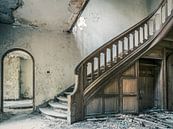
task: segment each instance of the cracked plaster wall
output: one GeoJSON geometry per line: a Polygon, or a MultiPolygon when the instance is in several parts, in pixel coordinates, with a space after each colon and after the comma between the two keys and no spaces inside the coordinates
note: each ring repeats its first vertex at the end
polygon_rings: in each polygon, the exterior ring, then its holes
{"type": "Polygon", "coordinates": [[[15,48],[21,48],[26,50],[31,53],[35,60],[35,93],[36,105],[38,105],[50,99],[51,99],[61,91],[63,90],[74,83],[74,69],[77,64],[80,60],[80,55],[76,46],[73,36],[69,34],[66,34],[54,31],[36,29],[17,26],[5,25],[1,24],[0,27],[0,57],[2,58],[3,54],[8,50],[15,48]]]}
{"type": "MultiPolygon", "coordinates": [[[[21,48],[26,50],[31,53],[34,58],[35,62],[35,98],[36,106],[41,104],[46,101],[53,98],[56,95],[63,90],[74,83],[74,69],[77,64],[81,59],[81,57],[75,41],[74,36],[63,31],[67,29],[68,23],[68,19],[72,13],[68,10],[68,6],[69,0],[43,0],[27,0],[23,0],[23,5],[13,12],[15,18],[15,22],[11,25],[5,24],[0,24],[0,58],[2,58],[3,54],[7,51],[14,48],[21,48]]],[[[5,0],[9,2],[13,0],[5,0]]],[[[2,75],[0,73],[0,78],[2,75]]]]}

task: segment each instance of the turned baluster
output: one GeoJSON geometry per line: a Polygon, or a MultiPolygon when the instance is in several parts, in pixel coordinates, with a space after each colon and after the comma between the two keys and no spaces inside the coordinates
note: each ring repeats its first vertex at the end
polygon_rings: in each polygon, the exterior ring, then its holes
{"type": "Polygon", "coordinates": [[[95,76],[94,73],[94,57],[91,62],[91,81],[94,81],[95,76]]]}
{"type": "MultiPolygon", "coordinates": [[[[82,68],[84,70],[81,70],[81,74],[83,75],[83,84],[84,88],[86,88],[88,84],[88,80],[87,77],[88,79],[87,74],[87,64],[84,64],[82,68]]],[[[81,75],[80,77],[82,77],[81,75]]]]}
{"type": "Polygon", "coordinates": [[[163,15],[162,14],[163,12],[161,11],[163,11],[161,6],[160,11],[160,15],[161,25],[162,27],[162,21],[163,19],[162,20],[163,15]]]}
{"type": "Polygon", "coordinates": [[[142,28],[143,30],[143,44],[145,41],[145,23],[142,28]]]}
{"type": "Polygon", "coordinates": [[[155,34],[156,30],[156,20],[154,16],[153,21],[153,36],[155,34]]]}
{"type": "Polygon", "coordinates": [[[118,41],[116,45],[116,50],[117,62],[119,61],[119,48],[118,41]]]}
{"type": "Polygon", "coordinates": [[[150,34],[150,22],[148,20],[147,25],[147,37],[149,40],[150,34]]]}
{"type": "Polygon", "coordinates": [[[130,35],[127,36],[128,49],[128,54],[130,50],[130,35]]]}
{"type": "Polygon", "coordinates": [[[100,76],[100,72],[101,74],[100,69],[101,65],[100,67],[100,60],[101,62],[100,58],[100,54],[102,53],[99,53],[98,56],[98,76],[100,76]]]}
{"type": "Polygon", "coordinates": [[[138,29],[138,45],[140,45],[141,44],[140,39],[140,26],[138,29]]]}
{"type": "Polygon", "coordinates": [[[168,2],[169,1],[165,0],[166,1],[165,4],[165,21],[167,19],[168,15],[168,2]]]}
{"type": "Polygon", "coordinates": [[[133,50],[134,50],[136,45],[135,44],[135,30],[132,34],[133,38],[133,50]]]}
{"type": "Polygon", "coordinates": [[[110,63],[112,67],[113,65],[113,45],[111,45],[110,50],[110,63]]]}
{"type": "Polygon", "coordinates": [[[107,68],[107,49],[104,49],[104,65],[105,65],[104,69],[106,72],[107,68]]]}
{"type": "Polygon", "coordinates": [[[124,46],[125,47],[123,38],[121,41],[122,45],[122,56],[123,58],[125,54],[125,50],[124,46]]]}

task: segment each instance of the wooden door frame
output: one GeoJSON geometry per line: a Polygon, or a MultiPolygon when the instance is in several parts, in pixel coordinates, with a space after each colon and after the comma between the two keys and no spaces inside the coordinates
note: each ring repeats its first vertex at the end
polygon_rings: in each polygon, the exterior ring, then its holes
{"type": "Polygon", "coordinates": [[[1,59],[1,93],[0,91],[1,96],[0,111],[1,112],[5,111],[4,110],[3,104],[4,102],[4,94],[3,96],[4,90],[3,92],[4,88],[4,60],[7,54],[8,54],[15,51],[21,51],[28,54],[31,58],[32,59],[32,63],[33,71],[32,70],[33,74],[33,81],[32,79],[33,83],[32,81],[33,87],[33,110],[35,110],[35,62],[34,58],[31,53],[24,49],[20,48],[12,48],[14,49],[10,49],[6,51],[3,55],[1,59]]]}

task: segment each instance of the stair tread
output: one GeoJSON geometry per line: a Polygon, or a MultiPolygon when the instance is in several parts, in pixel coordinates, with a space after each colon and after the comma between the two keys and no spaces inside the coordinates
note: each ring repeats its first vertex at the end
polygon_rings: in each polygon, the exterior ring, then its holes
{"type": "Polygon", "coordinates": [[[47,108],[39,108],[40,112],[46,115],[52,116],[53,117],[60,118],[67,119],[67,114],[58,112],[59,111],[56,111],[51,108],[45,107],[47,108]]]}
{"type": "Polygon", "coordinates": [[[68,101],[66,97],[60,96],[59,96],[56,98],[60,101],[67,102],[68,101]]]}
{"type": "Polygon", "coordinates": [[[68,95],[72,93],[74,91],[69,92],[71,91],[65,91],[64,94],[68,95]]]}
{"type": "Polygon", "coordinates": [[[18,100],[8,101],[4,101],[4,108],[16,109],[21,108],[32,108],[33,106],[33,100],[31,99],[27,99],[29,100],[18,100]]]}
{"type": "Polygon", "coordinates": [[[54,108],[67,110],[67,104],[64,104],[56,102],[51,101],[50,103],[49,101],[49,105],[54,108]]]}

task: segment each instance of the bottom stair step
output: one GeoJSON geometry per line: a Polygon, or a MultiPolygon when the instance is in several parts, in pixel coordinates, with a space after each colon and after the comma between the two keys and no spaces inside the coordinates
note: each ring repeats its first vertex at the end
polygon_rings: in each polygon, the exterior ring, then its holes
{"type": "Polygon", "coordinates": [[[56,118],[67,119],[67,114],[61,113],[60,113],[56,111],[51,108],[45,107],[47,108],[39,108],[40,112],[44,114],[45,115],[51,116],[56,118]]]}

